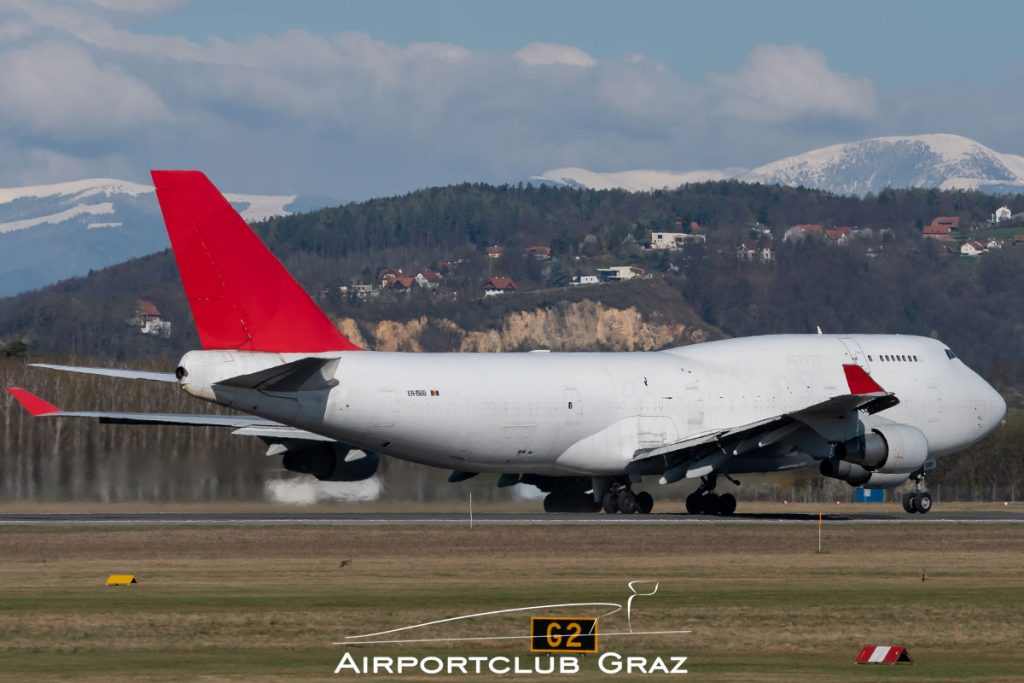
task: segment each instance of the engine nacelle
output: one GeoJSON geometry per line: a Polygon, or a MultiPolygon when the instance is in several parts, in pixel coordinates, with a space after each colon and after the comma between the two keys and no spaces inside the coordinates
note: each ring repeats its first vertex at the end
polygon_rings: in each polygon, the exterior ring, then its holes
{"type": "Polygon", "coordinates": [[[822,475],[842,480],[854,487],[877,488],[893,488],[906,482],[909,478],[909,473],[899,474],[889,474],[869,471],[859,465],[836,459],[822,460],[820,471],[822,475]]]}
{"type": "Polygon", "coordinates": [[[360,481],[372,477],[377,471],[380,460],[379,454],[350,448],[344,444],[317,443],[298,450],[289,450],[283,455],[282,466],[289,471],[312,475],[321,481],[360,481]]]}
{"type": "Polygon", "coordinates": [[[871,432],[860,435],[835,447],[835,457],[869,471],[884,474],[909,474],[923,467],[928,457],[928,444],[926,436],[916,427],[900,424],[889,424],[873,428],[871,432]]]}

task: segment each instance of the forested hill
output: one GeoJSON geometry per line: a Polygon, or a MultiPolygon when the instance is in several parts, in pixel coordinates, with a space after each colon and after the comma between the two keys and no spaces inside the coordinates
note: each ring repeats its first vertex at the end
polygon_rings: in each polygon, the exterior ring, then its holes
{"type": "MultiPolygon", "coordinates": [[[[634,309],[642,320],[681,332],[650,337],[677,343],[723,335],[813,331],[818,324],[827,332],[892,332],[939,336],[999,387],[1024,386],[1024,303],[1024,246],[1009,246],[968,259],[949,252],[956,244],[923,239],[920,231],[937,216],[958,216],[965,237],[1004,204],[1014,213],[1024,211],[1024,196],[996,197],[972,191],[890,190],[860,198],[807,190],[727,182],[688,185],[673,191],[635,193],[543,187],[467,185],[438,188],[267,221],[255,227],[274,252],[333,317],[354,319],[364,337],[377,343],[382,321],[451,320],[463,333],[498,328],[516,311],[567,310],[570,303],[597,299],[605,309],[634,309]],[[431,264],[444,276],[440,289],[359,299],[340,292],[340,285],[377,282],[380,269],[398,266],[411,273],[431,264]],[[569,288],[568,277],[611,265],[635,265],[657,281],[569,288]],[[871,228],[841,247],[825,239],[782,240],[787,230],[798,223],[871,228]],[[655,231],[685,231],[705,235],[707,242],[671,252],[643,249],[655,231]],[[482,301],[481,283],[491,275],[514,278],[518,292],[482,301]],[[774,261],[737,259],[737,246],[746,241],[769,242],[769,228],[774,261]],[[550,246],[549,261],[527,252],[530,246],[550,246]],[[495,245],[504,247],[501,258],[487,258],[486,249],[495,245]]],[[[126,363],[168,364],[197,343],[171,254],[162,252],[0,302],[0,342],[26,341],[32,357],[81,357],[126,363]],[[154,302],[174,327],[169,339],[143,335],[126,324],[139,298],[154,302]]],[[[436,350],[459,347],[448,327],[418,332],[417,348],[436,350]]],[[[568,348],[563,340],[551,339],[551,348],[568,348]]]]}

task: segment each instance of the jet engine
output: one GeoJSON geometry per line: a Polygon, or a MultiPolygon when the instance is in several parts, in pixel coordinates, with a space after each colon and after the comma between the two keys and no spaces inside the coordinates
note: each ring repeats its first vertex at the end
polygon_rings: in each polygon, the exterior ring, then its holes
{"type": "Polygon", "coordinates": [[[831,459],[822,461],[820,471],[822,475],[842,480],[854,487],[862,486],[866,488],[891,488],[901,485],[909,479],[910,473],[890,474],[869,471],[861,466],[843,460],[831,459]]]}
{"type": "MultiPolygon", "coordinates": [[[[834,451],[835,459],[874,473],[885,474],[909,474],[923,467],[928,456],[928,442],[923,432],[913,426],[901,424],[888,424],[873,428],[871,432],[860,435],[843,443],[837,444],[834,451]]],[[[836,470],[844,469],[839,465],[835,465],[836,470]]],[[[824,474],[825,465],[821,468],[824,474]]]]}
{"type": "Polygon", "coordinates": [[[284,468],[290,471],[311,475],[322,481],[360,481],[372,477],[377,471],[380,460],[379,454],[355,449],[341,443],[316,443],[299,449],[288,449],[283,456],[282,463],[284,468]]]}

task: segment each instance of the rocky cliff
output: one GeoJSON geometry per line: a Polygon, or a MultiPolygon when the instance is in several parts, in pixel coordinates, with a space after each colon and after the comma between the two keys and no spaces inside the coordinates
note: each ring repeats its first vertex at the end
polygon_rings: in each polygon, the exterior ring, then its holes
{"type": "Polygon", "coordinates": [[[339,320],[339,327],[346,336],[361,346],[382,351],[438,351],[493,352],[547,349],[554,351],[589,351],[600,350],[645,351],[698,342],[721,336],[713,327],[658,315],[644,315],[637,307],[615,308],[598,301],[586,299],[579,301],[561,301],[549,306],[507,312],[498,324],[486,329],[466,329],[448,318],[422,315],[408,320],[382,320],[358,324],[351,317],[339,320]]]}

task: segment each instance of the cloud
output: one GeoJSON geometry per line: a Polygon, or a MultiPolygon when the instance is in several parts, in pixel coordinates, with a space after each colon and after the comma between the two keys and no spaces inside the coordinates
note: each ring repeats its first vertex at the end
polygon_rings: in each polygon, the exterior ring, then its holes
{"type": "Polygon", "coordinates": [[[592,67],[598,62],[587,53],[577,48],[563,44],[538,42],[529,44],[517,51],[514,56],[522,62],[531,65],[562,65],[580,67],[592,67]]]}
{"type": "MultiPolygon", "coordinates": [[[[65,174],[120,176],[145,181],[147,169],[163,165],[202,168],[224,186],[247,192],[301,192],[355,198],[459,181],[516,181],[554,167],[579,166],[605,171],[644,168],[687,170],[758,165],[786,155],[871,134],[914,132],[915,101],[893,113],[904,94],[879,92],[869,80],[831,70],[822,54],[803,47],[766,45],[755,48],[736,72],[687,80],[647,55],[596,58],[571,45],[533,42],[510,54],[442,43],[393,44],[362,33],[315,35],[298,29],[231,40],[215,37],[201,41],[138,32],[120,9],[134,5],[120,0],[45,3],[5,0],[0,15],[0,184],[69,180],[65,174]]],[[[957,131],[941,124],[953,107],[934,107],[928,129],[957,131]]],[[[174,1],[142,5],[143,14],[173,9],[174,1]]],[[[1010,140],[1020,124],[1006,116],[1004,134],[1010,140]]],[[[978,116],[977,128],[993,117],[978,116]]]]}
{"type": "Polygon", "coordinates": [[[95,138],[108,139],[123,131],[168,119],[169,115],[159,96],[141,80],[126,73],[117,65],[101,65],[87,51],[76,45],[60,42],[45,42],[0,53],[0,100],[5,104],[0,111],[0,122],[7,128],[54,140],[75,142],[95,138]]]}
{"type": "Polygon", "coordinates": [[[739,118],[774,123],[786,123],[808,117],[829,117],[866,120],[876,116],[878,100],[871,80],[853,78],[829,69],[822,54],[801,46],[762,45],[753,50],[747,60],[735,74],[715,76],[712,80],[721,113],[739,118]]]}

